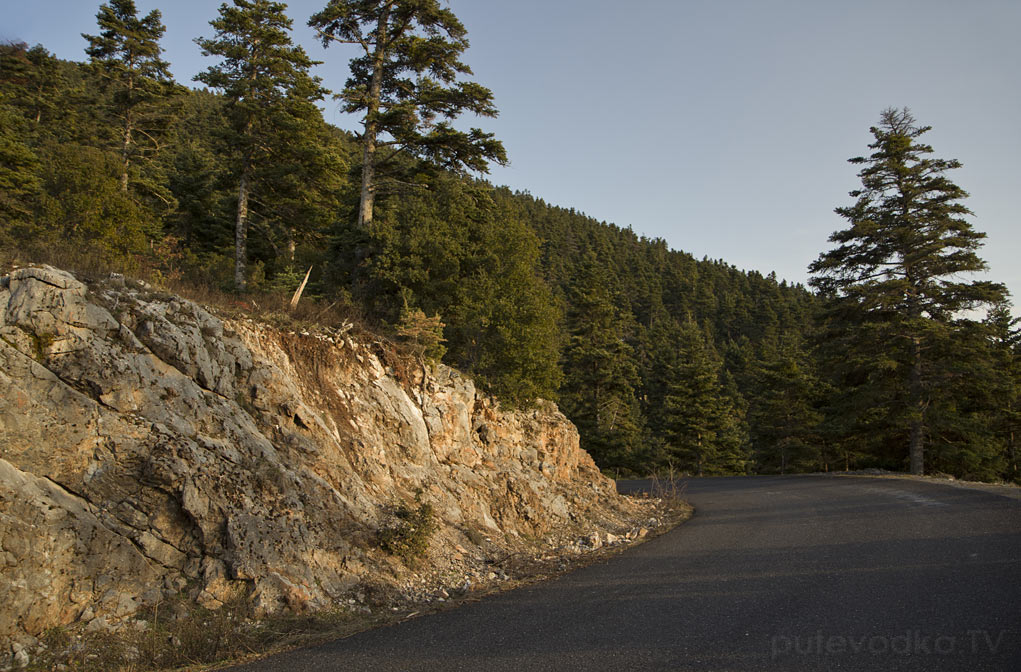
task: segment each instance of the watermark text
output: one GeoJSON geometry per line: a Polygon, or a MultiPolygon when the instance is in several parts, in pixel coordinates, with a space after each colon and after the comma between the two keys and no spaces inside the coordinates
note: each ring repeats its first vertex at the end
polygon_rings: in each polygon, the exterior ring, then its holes
{"type": "Polygon", "coordinates": [[[787,656],[811,656],[862,655],[947,656],[961,654],[995,654],[1000,652],[1008,631],[969,630],[962,634],[940,635],[926,633],[920,630],[909,630],[892,636],[867,634],[850,636],[829,634],[819,630],[810,635],[775,636],[770,639],[771,655],[773,659],[787,656]]]}

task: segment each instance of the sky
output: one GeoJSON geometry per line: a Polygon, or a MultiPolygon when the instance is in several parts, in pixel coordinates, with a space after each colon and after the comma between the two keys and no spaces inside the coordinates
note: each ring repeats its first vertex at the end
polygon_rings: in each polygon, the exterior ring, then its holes
{"type": "MultiPolygon", "coordinates": [[[[808,281],[808,265],[831,246],[827,237],[847,224],[832,211],[853,201],[847,194],[861,184],[848,158],[869,153],[870,130],[885,107],[909,107],[919,123],[934,127],[924,138],[940,158],[956,158],[965,165],[948,176],[971,194],[972,225],[989,236],[979,254],[991,267],[981,278],[1004,283],[1021,305],[1021,80],[1021,1],[1011,0],[633,0],[449,0],[449,6],[467,27],[471,48],[463,55],[476,80],[493,91],[499,118],[468,121],[496,134],[508,151],[510,166],[493,166],[488,180],[653,238],[663,238],[674,248],[798,283],[808,281]]],[[[1,0],[0,40],[40,43],[62,59],[85,60],[82,32],[95,33],[99,0],[1,0]]],[[[185,84],[214,61],[202,56],[193,38],[210,35],[219,3],[207,0],[136,0],[140,15],[160,8],[167,30],[162,44],[176,78],[185,84]]],[[[342,89],[352,51],[347,47],[321,48],[305,24],[326,0],[294,0],[287,9],[295,24],[294,39],[322,64],[315,71],[330,89],[342,89]]],[[[353,131],[359,123],[327,102],[326,120],[353,131]]]]}

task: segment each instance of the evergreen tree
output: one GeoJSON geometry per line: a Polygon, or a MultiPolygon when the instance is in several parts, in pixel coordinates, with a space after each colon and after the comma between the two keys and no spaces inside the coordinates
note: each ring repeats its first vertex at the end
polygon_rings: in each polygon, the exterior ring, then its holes
{"type": "Polygon", "coordinates": [[[641,417],[635,390],[639,382],[632,349],[625,340],[620,313],[613,304],[605,274],[592,253],[586,257],[572,290],[567,322],[569,340],[564,356],[564,381],[559,401],[567,417],[578,426],[583,446],[602,468],[622,468],[630,470],[644,466],[633,463],[641,437],[641,417]]]}
{"type": "Polygon", "coordinates": [[[538,243],[526,226],[498,209],[483,241],[457,290],[458,304],[450,310],[451,324],[450,362],[479,375],[494,393],[512,402],[529,403],[538,398],[553,399],[562,379],[558,361],[560,352],[559,313],[548,288],[537,273],[538,243]]]}
{"type": "Polygon", "coordinates": [[[1009,401],[1009,380],[998,367],[992,331],[988,323],[969,320],[955,326],[944,341],[938,344],[940,360],[946,363],[940,387],[934,392],[928,419],[930,439],[926,451],[926,468],[933,473],[952,474],[968,480],[994,480],[1001,477],[1007,465],[1003,438],[997,431],[997,421],[1001,414],[1001,401],[1009,401]]]}
{"type": "MultiPolygon", "coordinates": [[[[223,255],[233,261],[234,234],[231,220],[232,198],[237,193],[231,185],[229,152],[223,141],[231,132],[224,110],[224,98],[207,90],[193,90],[182,96],[175,122],[171,127],[167,151],[161,154],[162,169],[168,177],[168,187],[179,205],[166,221],[165,230],[196,258],[206,261],[223,255]]],[[[221,284],[229,285],[233,275],[231,271],[229,278],[217,277],[221,284]]],[[[226,258],[221,265],[227,267],[226,258]]]]}
{"type": "Polygon", "coordinates": [[[558,314],[548,289],[537,273],[538,243],[533,233],[513,215],[492,200],[490,186],[440,174],[420,181],[429,188],[383,202],[371,232],[350,223],[346,234],[360,239],[360,245],[372,250],[357,268],[350,268],[355,255],[339,255],[349,277],[354,277],[354,295],[371,307],[373,315],[393,324],[410,309],[419,309],[428,315],[439,314],[446,324],[446,362],[477,377],[482,386],[511,402],[527,403],[538,397],[551,398],[560,384],[558,314]]]}
{"type": "Polygon", "coordinates": [[[23,128],[25,141],[39,155],[43,143],[71,143],[95,146],[109,146],[111,125],[108,119],[99,120],[99,112],[108,109],[108,102],[103,92],[106,88],[100,80],[96,69],[57,59],[40,45],[30,48],[23,44],[0,45],[0,88],[8,105],[19,112],[27,123],[23,128]]]}
{"type": "Polygon", "coordinates": [[[217,35],[213,38],[196,40],[205,55],[222,57],[221,62],[195,77],[199,81],[223,92],[227,100],[226,112],[231,129],[227,145],[233,150],[238,185],[235,224],[235,286],[240,292],[246,289],[247,243],[252,193],[275,175],[287,174],[302,165],[293,150],[306,146],[310,124],[320,117],[314,103],[326,94],[319,79],[310,75],[309,70],[314,63],[301,47],[293,45],[289,34],[292,23],[285,13],[286,5],[268,0],[233,0],[233,6],[223,3],[218,17],[210,22],[217,35]]]}
{"type": "Polygon", "coordinates": [[[94,256],[130,268],[135,262],[133,257],[146,251],[148,241],[153,239],[152,220],[146,210],[120,188],[120,170],[122,165],[116,156],[96,148],[76,145],[61,145],[48,148],[42,171],[43,192],[38,220],[43,231],[37,239],[28,241],[30,245],[69,245],[85,256],[94,256]]]}
{"type": "Polygon", "coordinates": [[[458,172],[467,169],[486,173],[488,161],[507,162],[503,146],[489,134],[475,128],[466,132],[455,129],[450,122],[465,112],[487,117],[497,116],[490,89],[458,79],[472,72],[459,58],[469,45],[466,30],[450,9],[441,8],[439,0],[330,0],[326,7],[310,19],[309,25],[315,28],[325,47],[335,43],[358,45],[364,54],[351,60],[351,74],[340,96],[347,113],[363,113],[361,190],[358,223],[364,229],[372,222],[374,201],[384,172],[403,156],[419,157],[443,169],[458,172]]]}
{"type": "Polygon", "coordinates": [[[123,166],[120,176],[121,190],[128,191],[129,173],[133,161],[149,152],[159,151],[160,126],[166,124],[166,116],[153,113],[174,89],[169,64],[160,57],[163,51],[159,43],[165,31],[159,10],[153,10],[143,18],[138,17],[134,0],[111,0],[101,6],[96,18],[101,31],[97,36],[82,34],[89,43],[86,53],[90,56],[93,67],[100,73],[111,102],[111,113],[118,123],[119,130],[117,143],[123,166]]]}
{"type": "Polygon", "coordinates": [[[662,436],[665,430],[663,408],[669,387],[673,381],[672,376],[677,367],[679,355],[678,344],[681,339],[681,325],[663,310],[659,310],[656,314],[650,327],[641,331],[637,339],[639,346],[636,352],[641,382],[639,390],[643,413],[646,419],[647,428],[653,436],[662,436]]]}
{"type": "Polygon", "coordinates": [[[20,236],[17,229],[31,222],[33,210],[41,189],[39,158],[24,141],[24,128],[27,124],[11,107],[7,106],[5,97],[0,96],[0,243],[8,245],[20,236]]]}
{"type": "Polygon", "coordinates": [[[66,84],[62,80],[58,60],[39,44],[29,49],[25,43],[0,45],[0,81],[8,97],[7,104],[22,110],[24,118],[35,126],[50,122],[58,107],[60,90],[66,84]]]}
{"type": "Polygon", "coordinates": [[[313,249],[313,256],[322,261],[322,251],[342,207],[342,194],[348,186],[348,149],[340,139],[336,131],[323,121],[317,108],[306,109],[301,117],[301,129],[287,135],[290,144],[287,150],[289,160],[270,164],[263,174],[267,192],[263,198],[262,214],[266,225],[263,229],[263,238],[272,250],[274,272],[294,268],[299,244],[313,249]]]}
{"type": "Polygon", "coordinates": [[[680,326],[677,359],[666,374],[669,381],[663,401],[663,434],[667,444],[667,453],[671,463],[698,476],[728,473],[744,473],[747,461],[744,432],[734,398],[727,393],[721,380],[722,369],[720,360],[707,344],[703,332],[690,320],[680,326]]]}
{"type": "Polygon", "coordinates": [[[887,109],[873,132],[872,155],[849,160],[861,166],[862,188],[851,192],[856,204],[836,209],[851,225],[829,237],[838,246],[822,255],[811,265],[812,283],[826,299],[824,317],[830,369],[838,374],[837,384],[865,408],[848,405],[836,410],[840,415],[851,415],[857,424],[855,431],[862,439],[880,437],[886,451],[902,451],[906,442],[911,473],[923,474],[926,439],[930,436],[932,414],[948,375],[947,344],[966,321],[957,319],[965,311],[1003,298],[1003,285],[960,279],[960,275],[985,270],[986,266],[976,253],[984,234],[975,231],[965,218],[972,213],[960,202],[968,194],[948,179],[946,172],[960,166],[959,161],[932,158],[933,148],[917,141],[930,127],[918,126],[908,110],[887,109]]]}
{"type": "Polygon", "coordinates": [[[800,343],[789,341],[784,343],[766,342],[755,369],[754,395],[750,402],[749,421],[758,470],[763,471],[785,473],[829,468],[822,454],[818,426],[821,422],[822,384],[815,375],[813,362],[800,343]]]}
{"type": "Polygon", "coordinates": [[[1021,438],[1021,332],[1021,319],[1012,317],[1009,302],[1003,301],[995,305],[986,320],[992,375],[990,379],[993,384],[984,386],[991,402],[991,431],[1004,448],[1004,470],[1000,476],[1008,481],[1021,482],[1021,458],[1018,443],[1021,438]]]}

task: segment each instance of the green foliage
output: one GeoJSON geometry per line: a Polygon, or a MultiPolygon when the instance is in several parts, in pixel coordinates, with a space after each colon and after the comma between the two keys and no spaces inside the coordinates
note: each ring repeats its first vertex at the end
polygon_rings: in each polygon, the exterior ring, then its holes
{"type": "Polygon", "coordinates": [[[613,304],[605,272],[594,255],[589,255],[580,270],[578,280],[572,289],[567,318],[569,340],[564,353],[565,383],[560,393],[559,401],[564,411],[578,427],[582,437],[582,445],[603,468],[639,468],[634,459],[640,444],[642,421],[635,391],[639,382],[638,373],[633,361],[633,349],[625,340],[620,313],[613,304]]]}
{"type": "Polygon", "coordinates": [[[439,0],[329,0],[325,8],[309,20],[325,47],[335,43],[359,45],[364,53],[350,62],[350,77],[338,98],[344,102],[344,112],[363,114],[361,192],[358,225],[365,228],[373,218],[374,200],[384,178],[402,164],[394,159],[415,157],[447,171],[458,172],[466,170],[486,172],[489,161],[507,163],[503,144],[476,127],[464,132],[454,127],[451,122],[465,112],[487,117],[497,116],[489,89],[460,79],[472,72],[459,58],[468,45],[466,30],[451,10],[441,7],[439,0]]]}
{"type": "MultiPolygon", "coordinates": [[[[830,417],[840,418],[846,435],[859,437],[885,466],[901,467],[910,464],[911,473],[923,473],[926,442],[938,440],[962,450],[965,444],[940,431],[939,427],[955,405],[953,390],[956,369],[976,365],[978,355],[966,355],[965,345],[973,322],[960,316],[966,311],[1004,299],[1004,286],[985,281],[964,281],[960,275],[985,270],[985,264],[976,254],[984,234],[974,231],[966,218],[971,213],[960,201],[968,195],[944,175],[961,164],[957,161],[931,158],[932,148],[916,140],[930,129],[918,126],[908,111],[887,109],[873,132],[872,155],[849,160],[861,166],[862,188],[851,192],[856,204],[836,210],[851,226],[830,236],[837,245],[812,264],[813,282],[826,299],[823,320],[823,353],[838,393],[830,407],[830,417]]],[[[993,450],[989,443],[981,443],[980,453],[993,450]]]]}
{"type": "Polygon", "coordinates": [[[387,519],[377,532],[377,539],[380,546],[387,553],[398,556],[406,563],[412,563],[426,555],[431,537],[439,527],[433,507],[430,503],[422,501],[422,493],[420,489],[416,493],[413,506],[405,503],[394,504],[387,519]]]}
{"type": "Polygon", "coordinates": [[[64,83],[60,80],[58,63],[45,49],[38,45],[30,49],[26,44],[5,44],[0,47],[0,77],[10,104],[15,105],[26,121],[38,123],[49,120],[54,110],[58,95],[64,83]]]}
{"type": "Polygon", "coordinates": [[[801,342],[792,338],[782,342],[770,341],[764,342],[761,355],[755,363],[754,371],[756,396],[750,400],[749,423],[752,428],[752,442],[759,471],[784,474],[789,472],[827,470],[838,457],[828,452],[819,433],[819,427],[823,417],[821,409],[827,390],[815,371],[815,364],[801,342]]]}
{"type": "Polygon", "coordinates": [[[560,379],[557,313],[548,289],[538,274],[539,241],[516,216],[493,201],[488,187],[443,176],[423,177],[418,188],[404,195],[382,200],[380,215],[367,231],[349,223],[342,232],[344,239],[334,272],[350,280],[355,297],[364,302],[376,316],[393,324],[400,320],[400,311],[418,308],[428,314],[444,315],[447,351],[443,361],[475,376],[484,387],[513,403],[528,403],[539,397],[552,398],[560,379]]]}
{"type": "Polygon", "coordinates": [[[167,177],[167,186],[178,206],[165,220],[165,231],[176,238],[194,255],[201,258],[213,255],[229,255],[233,245],[232,206],[236,191],[231,189],[230,152],[223,141],[229,131],[224,111],[225,103],[223,98],[207,91],[192,91],[180,97],[175,119],[168,132],[167,145],[160,157],[163,172],[167,177]]]}
{"type": "Polygon", "coordinates": [[[675,361],[664,363],[667,382],[660,412],[664,438],[666,442],[666,462],[671,468],[677,467],[699,476],[715,474],[744,473],[748,459],[746,451],[747,442],[736,399],[725,391],[722,375],[722,363],[706,342],[702,332],[692,321],[682,324],[676,343],[677,353],[675,361]]]}
{"type": "Polygon", "coordinates": [[[438,314],[428,318],[420,308],[410,309],[404,308],[396,328],[396,333],[399,339],[408,346],[419,356],[431,361],[439,360],[445,352],[443,333],[444,325],[438,314]]]}
{"type": "Polygon", "coordinates": [[[158,224],[151,213],[137,203],[120,188],[121,165],[116,157],[95,148],[72,145],[51,145],[42,149],[43,169],[43,194],[40,200],[34,240],[35,244],[60,242],[84,246],[101,256],[129,263],[132,255],[144,253],[148,248],[148,242],[158,233],[158,224]]]}
{"type": "MultiPolygon", "coordinates": [[[[224,112],[230,124],[223,140],[232,155],[232,168],[238,184],[235,230],[235,284],[238,290],[246,289],[246,276],[250,197],[260,195],[270,207],[252,210],[270,222],[280,224],[281,214],[291,215],[309,201],[301,193],[295,194],[297,185],[314,183],[311,177],[322,175],[324,170],[337,167],[333,161],[318,161],[322,157],[312,151],[321,116],[315,105],[327,92],[309,72],[314,63],[301,47],[293,45],[289,34],[292,23],[285,13],[286,5],[268,0],[235,0],[234,5],[221,4],[219,17],[210,22],[216,33],[214,38],[196,40],[206,56],[220,56],[221,61],[198,75],[196,79],[222,92],[226,100],[224,112]]],[[[294,227],[284,223],[285,230],[293,231],[294,227]]]]}
{"type": "Polygon", "coordinates": [[[7,106],[4,98],[0,96],[0,244],[6,237],[8,245],[15,236],[22,235],[15,230],[31,222],[34,205],[41,193],[40,164],[38,157],[32,149],[24,140],[26,123],[15,110],[7,106]]]}
{"type": "MultiPolygon", "coordinates": [[[[107,125],[110,146],[119,152],[123,163],[120,177],[122,190],[129,188],[131,166],[158,152],[170,116],[166,103],[176,89],[169,71],[169,64],[161,58],[162,51],[159,42],[165,31],[160,12],[156,9],[139,19],[134,0],[111,0],[101,6],[96,19],[101,30],[99,35],[82,35],[89,43],[86,53],[90,56],[93,69],[98,75],[107,101],[105,112],[110,116],[107,125]]],[[[163,201],[172,208],[162,180],[151,176],[152,166],[147,166],[146,175],[135,175],[136,189],[163,201]]]]}
{"type": "Polygon", "coordinates": [[[1021,326],[1021,319],[1012,318],[1009,302],[1003,301],[995,305],[984,323],[985,343],[988,349],[985,360],[987,367],[984,378],[980,380],[978,376],[971,376],[970,380],[977,380],[980,393],[971,397],[982,401],[988,424],[988,431],[992,439],[1002,446],[1004,464],[1003,471],[998,475],[1008,481],[1021,482],[1021,471],[1019,467],[1018,442],[1021,437],[1021,326]]]}
{"type": "Polygon", "coordinates": [[[986,320],[980,323],[968,321],[958,324],[952,336],[942,346],[947,350],[939,355],[945,366],[943,381],[927,419],[931,428],[927,456],[928,469],[933,472],[951,474],[970,480],[1016,480],[1016,449],[1012,441],[1017,422],[1018,373],[1014,359],[1016,350],[1009,345],[1017,336],[1015,322],[1009,316],[1009,308],[1004,301],[995,306],[986,320]]]}

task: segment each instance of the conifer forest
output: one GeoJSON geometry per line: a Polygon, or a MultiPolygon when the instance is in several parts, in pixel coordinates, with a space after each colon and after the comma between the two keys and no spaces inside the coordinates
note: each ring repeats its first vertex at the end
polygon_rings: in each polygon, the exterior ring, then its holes
{"type": "Polygon", "coordinates": [[[488,166],[509,161],[502,143],[479,126],[498,113],[493,92],[472,78],[465,27],[440,0],[329,0],[315,16],[288,16],[286,4],[266,0],[236,0],[223,4],[203,35],[193,36],[209,67],[190,82],[175,81],[163,56],[164,27],[158,10],[141,16],[132,0],[111,0],[97,7],[96,24],[80,27],[89,45],[79,62],[57,59],[43,45],[7,44],[0,46],[0,264],[41,261],[138,275],[155,284],[205,286],[248,306],[291,297],[311,269],[301,300],[320,321],[348,319],[431,360],[440,360],[470,375],[504,404],[527,406],[538,398],[554,400],[579,430],[583,448],[612,476],[782,474],[876,468],[977,480],[1021,482],[1017,456],[1021,414],[1021,338],[1004,285],[983,278],[981,222],[968,211],[966,186],[954,183],[958,162],[926,144],[926,125],[907,109],[876,110],[871,144],[850,160],[860,171],[846,201],[832,204],[846,223],[812,264],[807,288],[669,248],[665,242],[485,181],[488,166]],[[293,21],[307,22],[349,77],[343,91],[327,91],[312,70],[316,64],[291,37],[293,21]],[[357,128],[340,129],[323,121],[324,105],[336,105],[362,119],[357,128]]]}

